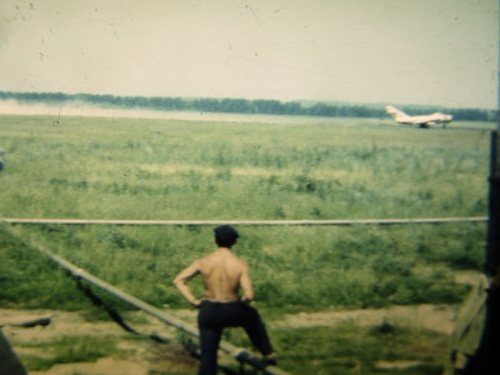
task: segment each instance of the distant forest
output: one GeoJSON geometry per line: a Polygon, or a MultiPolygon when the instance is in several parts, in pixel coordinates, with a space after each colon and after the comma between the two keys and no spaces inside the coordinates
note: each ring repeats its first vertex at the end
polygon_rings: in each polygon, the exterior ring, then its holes
{"type": "MultiPolygon", "coordinates": [[[[35,104],[40,103],[55,106],[60,106],[66,104],[75,103],[107,108],[141,109],[165,111],[192,111],[210,113],[271,114],[272,115],[307,116],[332,117],[382,118],[387,117],[384,104],[356,104],[300,101],[284,102],[273,100],[257,99],[259,100],[233,99],[160,97],[122,96],[87,94],[42,93],[26,92],[22,93],[0,91],[0,100],[14,100],[22,104],[35,104]]],[[[402,105],[397,107],[411,115],[427,114],[439,111],[451,114],[455,120],[464,121],[496,121],[496,110],[462,108],[458,109],[417,105],[407,106],[402,105]]]]}

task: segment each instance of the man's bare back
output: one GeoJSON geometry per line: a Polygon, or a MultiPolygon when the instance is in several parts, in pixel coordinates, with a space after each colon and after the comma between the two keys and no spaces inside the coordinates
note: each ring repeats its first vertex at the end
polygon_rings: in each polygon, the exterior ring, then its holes
{"type": "Polygon", "coordinates": [[[233,302],[237,301],[250,302],[253,298],[253,292],[247,264],[242,260],[235,256],[229,248],[219,247],[216,251],[204,257],[197,260],[184,270],[175,278],[174,283],[188,301],[197,307],[202,302],[193,295],[187,286],[187,282],[200,273],[205,287],[204,298],[216,302],[233,302]],[[243,291],[243,295],[240,299],[239,292],[240,286],[243,291]]]}
{"type": "Polygon", "coordinates": [[[234,255],[231,249],[236,242],[239,235],[235,229],[228,225],[223,225],[214,229],[215,239],[218,249],[210,254],[197,260],[180,272],[174,280],[174,284],[186,299],[194,306],[199,308],[198,321],[200,332],[200,342],[201,350],[199,375],[215,375],[217,371],[217,352],[223,329],[230,327],[243,327],[255,347],[265,356],[263,366],[276,363],[273,353],[273,349],[263,322],[257,310],[248,304],[254,297],[248,267],[245,262],[234,255]],[[200,274],[205,285],[204,298],[198,299],[191,292],[187,284],[191,279],[200,274]],[[239,296],[240,287],[243,291],[243,296],[239,296]]]}

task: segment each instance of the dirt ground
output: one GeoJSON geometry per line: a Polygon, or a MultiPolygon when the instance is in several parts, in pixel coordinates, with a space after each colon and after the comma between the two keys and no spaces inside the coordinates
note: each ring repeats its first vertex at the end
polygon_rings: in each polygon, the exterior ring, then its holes
{"type": "MultiPolygon", "coordinates": [[[[129,312],[125,317],[138,332],[149,334],[155,334],[167,339],[173,339],[171,344],[159,345],[151,340],[135,340],[130,337],[134,335],[125,331],[112,320],[89,320],[86,312],[72,312],[48,310],[18,310],[0,309],[0,325],[4,334],[19,356],[33,354],[44,355],[39,348],[25,348],[24,344],[36,342],[48,342],[66,335],[70,336],[81,335],[96,337],[103,336],[111,336],[119,338],[118,347],[126,352],[128,356],[119,358],[115,356],[104,358],[92,363],[57,364],[47,371],[29,372],[32,375],[137,375],[160,374],[175,367],[184,369],[189,372],[194,370],[197,365],[196,360],[188,356],[181,345],[175,343],[178,336],[174,329],[143,312],[129,312]],[[45,326],[23,327],[19,324],[50,316],[51,323],[45,326]]],[[[386,322],[422,327],[448,334],[452,333],[454,320],[459,307],[424,305],[419,306],[397,306],[386,309],[370,309],[343,311],[335,311],[286,315],[283,320],[267,322],[270,327],[291,327],[334,326],[347,322],[352,322],[361,326],[377,325],[386,322]]],[[[175,310],[169,312],[187,322],[195,324],[196,310],[175,310]]],[[[382,367],[400,366],[404,364],[380,363],[382,367]]],[[[232,358],[222,358],[222,364],[232,358]]]]}
{"type": "MultiPolygon", "coordinates": [[[[144,375],[158,373],[182,364],[188,370],[196,367],[196,360],[187,355],[181,345],[175,343],[178,336],[174,328],[168,326],[157,319],[141,311],[127,313],[123,315],[126,322],[137,331],[146,335],[155,334],[173,343],[159,344],[149,339],[136,339],[137,336],[126,331],[112,320],[96,320],[89,317],[87,311],[72,312],[53,310],[22,310],[0,309],[0,325],[3,333],[19,357],[30,355],[44,356],[42,345],[34,348],[26,348],[26,344],[50,342],[65,336],[114,337],[118,342],[118,348],[127,354],[118,357],[115,355],[100,359],[96,362],[58,364],[46,371],[31,371],[30,375],[144,375]],[[50,324],[45,326],[23,327],[23,323],[30,322],[43,318],[50,318],[50,324]]],[[[179,315],[193,315],[189,313],[185,314],[181,311],[179,315]]]]}
{"type": "MultiPolygon", "coordinates": [[[[43,352],[43,345],[28,349],[25,344],[50,342],[64,336],[115,337],[118,341],[118,347],[125,355],[113,355],[91,363],[80,363],[58,364],[46,371],[32,371],[29,375],[141,375],[164,374],[175,369],[191,373],[196,373],[197,360],[189,356],[183,346],[178,343],[179,335],[174,328],[167,325],[156,318],[142,311],[129,312],[124,315],[125,321],[139,332],[149,335],[155,334],[172,342],[161,345],[149,339],[133,339],[134,335],[126,331],[110,319],[97,320],[86,311],[72,312],[53,310],[22,310],[0,309],[0,328],[18,356],[34,354],[41,357],[48,354],[43,352]],[[50,324],[45,326],[23,327],[23,323],[29,322],[42,318],[50,318],[50,324]]],[[[360,326],[372,326],[387,322],[394,324],[425,328],[450,335],[454,328],[454,321],[461,306],[435,305],[420,305],[418,306],[395,306],[383,309],[339,310],[285,315],[283,319],[265,322],[270,327],[304,327],[325,326],[332,327],[350,322],[360,326]]],[[[197,311],[193,310],[168,310],[169,314],[189,324],[195,324],[197,311]]],[[[475,284],[478,279],[478,273],[466,272],[457,274],[457,282],[475,284]]],[[[380,369],[409,366],[415,363],[398,363],[384,362],[379,364],[380,369]]],[[[220,364],[231,363],[232,357],[221,355],[220,364]]]]}

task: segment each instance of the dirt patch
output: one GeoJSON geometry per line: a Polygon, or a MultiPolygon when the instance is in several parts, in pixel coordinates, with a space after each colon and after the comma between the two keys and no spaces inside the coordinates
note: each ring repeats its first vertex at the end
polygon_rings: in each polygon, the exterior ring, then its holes
{"type": "Polygon", "coordinates": [[[128,360],[119,360],[111,358],[103,358],[94,363],[82,363],[60,364],[53,366],[50,370],[50,372],[31,372],[30,375],[39,375],[44,374],[59,375],[82,374],[105,375],[113,374],[130,375],[147,375],[149,370],[140,363],[135,363],[128,360]]]}
{"type": "Polygon", "coordinates": [[[184,349],[182,345],[176,342],[177,333],[174,328],[166,325],[157,319],[143,312],[132,312],[125,314],[125,320],[136,330],[145,335],[140,337],[126,331],[114,322],[110,320],[97,320],[84,311],[78,312],[71,312],[52,310],[20,310],[0,309],[0,328],[21,360],[31,357],[44,358],[50,358],[55,355],[48,348],[51,343],[64,337],[82,336],[95,338],[112,337],[116,342],[116,347],[119,354],[100,359],[94,362],[57,364],[45,371],[30,371],[30,375],[116,375],[145,375],[153,373],[162,374],[168,369],[183,367],[186,372],[194,372],[197,366],[196,360],[190,357],[184,349]],[[28,328],[21,326],[26,322],[31,322],[41,318],[50,318],[50,324],[44,326],[40,325],[28,328]],[[154,334],[172,342],[164,344],[159,344],[146,336],[154,334]]]}
{"type": "Polygon", "coordinates": [[[420,306],[396,306],[384,309],[369,309],[346,311],[318,312],[319,313],[301,313],[293,315],[287,315],[283,321],[273,323],[277,326],[301,327],[326,326],[332,327],[351,322],[358,326],[372,326],[381,324],[385,322],[400,325],[415,327],[420,327],[448,334],[452,333],[454,326],[454,320],[458,312],[458,307],[453,306],[418,305],[420,306]]]}
{"type": "Polygon", "coordinates": [[[376,368],[383,370],[400,369],[404,369],[415,366],[419,365],[421,363],[418,361],[395,361],[391,362],[387,361],[378,361],[375,365],[376,368]]]}
{"type": "MultiPolygon", "coordinates": [[[[30,375],[141,375],[175,373],[195,373],[198,365],[197,360],[189,356],[183,345],[178,342],[179,335],[176,329],[165,324],[154,317],[141,311],[127,312],[124,316],[125,321],[138,331],[145,334],[137,339],[110,319],[104,318],[99,319],[87,311],[72,312],[53,310],[24,310],[0,309],[0,328],[20,358],[36,357],[41,358],[51,357],[52,353],[44,347],[44,343],[50,343],[65,336],[82,336],[95,338],[112,337],[116,342],[115,354],[92,362],[57,364],[45,371],[30,371],[30,375]],[[29,328],[23,327],[23,323],[50,319],[50,325],[39,325],[29,328]],[[170,342],[161,345],[146,337],[152,334],[157,335],[170,342]]],[[[461,306],[418,305],[420,306],[397,306],[381,309],[337,310],[286,315],[283,319],[265,322],[270,328],[289,327],[295,328],[324,326],[333,327],[345,324],[354,324],[358,326],[373,326],[388,323],[432,330],[446,334],[451,334],[454,328],[454,322],[461,306]]],[[[169,310],[169,314],[187,323],[195,324],[197,310],[169,310]]],[[[417,362],[400,361],[398,362],[380,362],[376,364],[379,369],[404,368],[418,365],[417,362]]],[[[475,285],[481,275],[476,272],[463,272],[456,275],[456,281],[475,285]]],[[[223,355],[219,363],[233,363],[233,359],[223,355]]]]}
{"type": "MultiPolygon", "coordinates": [[[[176,342],[178,335],[174,328],[166,325],[155,318],[141,311],[127,313],[124,318],[133,328],[142,333],[155,334],[172,341],[167,344],[160,345],[149,339],[133,339],[134,335],[126,332],[112,320],[97,320],[85,312],[71,312],[52,310],[20,310],[0,309],[0,325],[4,334],[20,357],[31,356],[43,357],[49,355],[42,350],[43,346],[30,347],[26,344],[50,342],[63,336],[115,337],[117,341],[117,348],[126,354],[101,358],[95,362],[58,364],[45,371],[31,371],[30,375],[130,375],[159,374],[178,371],[196,372],[197,361],[189,356],[182,345],[176,342]],[[51,321],[50,325],[25,328],[19,325],[37,319],[50,317],[51,321]]],[[[344,311],[333,311],[287,315],[282,320],[266,322],[271,328],[288,327],[337,326],[341,324],[351,323],[361,326],[377,325],[385,322],[429,329],[449,334],[453,331],[453,323],[459,308],[451,306],[419,305],[421,306],[397,306],[385,309],[371,309],[344,311]]],[[[194,324],[196,317],[196,310],[175,310],[170,312],[178,318],[194,324]]],[[[412,363],[379,363],[381,369],[388,366],[405,367],[415,365],[412,363]]]]}

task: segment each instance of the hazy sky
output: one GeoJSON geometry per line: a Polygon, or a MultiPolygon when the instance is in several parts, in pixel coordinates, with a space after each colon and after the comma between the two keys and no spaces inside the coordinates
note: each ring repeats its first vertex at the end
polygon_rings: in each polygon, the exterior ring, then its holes
{"type": "Polygon", "coordinates": [[[489,0],[248,0],[36,0],[18,1],[0,0],[0,90],[150,96],[261,98],[287,101],[300,99],[359,102],[425,104],[464,107],[496,108],[498,92],[499,0],[489,0]]]}

